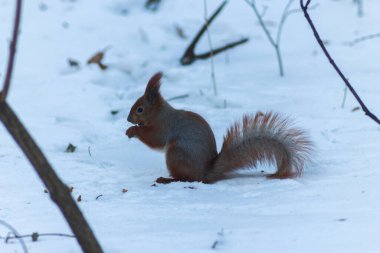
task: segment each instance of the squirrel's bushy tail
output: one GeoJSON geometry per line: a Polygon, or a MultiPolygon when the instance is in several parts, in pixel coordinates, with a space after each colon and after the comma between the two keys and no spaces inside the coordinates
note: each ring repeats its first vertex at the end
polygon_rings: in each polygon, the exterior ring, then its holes
{"type": "Polygon", "coordinates": [[[237,122],[229,128],[225,137],[221,151],[215,160],[212,167],[206,177],[206,181],[213,182],[223,178],[226,173],[233,171],[237,169],[255,166],[259,163],[262,164],[275,164],[277,167],[277,172],[268,176],[272,178],[287,178],[301,175],[305,162],[309,160],[309,155],[312,149],[312,144],[306,135],[305,132],[297,128],[292,127],[292,121],[282,117],[278,114],[270,112],[263,114],[259,112],[254,115],[245,115],[242,122],[237,122]]]}

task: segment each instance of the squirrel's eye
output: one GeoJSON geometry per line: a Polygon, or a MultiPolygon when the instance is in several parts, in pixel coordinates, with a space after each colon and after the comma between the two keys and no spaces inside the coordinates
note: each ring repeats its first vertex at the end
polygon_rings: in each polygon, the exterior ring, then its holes
{"type": "Polygon", "coordinates": [[[138,113],[142,113],[143,111],[143,107],[138,107],[136,111],[138,113]]]}

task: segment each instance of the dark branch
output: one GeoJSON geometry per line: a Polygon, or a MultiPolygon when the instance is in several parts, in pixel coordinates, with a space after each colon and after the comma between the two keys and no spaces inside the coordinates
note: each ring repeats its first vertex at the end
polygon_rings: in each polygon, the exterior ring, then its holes
{"type": "Polygon", "coordinates": [[[311,1],[312,0],[307,0],[305,7],[307,9],[311,1]]]}
{"type": "Polygon", "coordinates": [[[13,72],[14,60],[15,56],[18,37],[21,14],[22,0],[17,0],[14,23],[12,39],[10,45],[9,55],[7,68],[6,72],[6,76],[4,81],[3,88],[0,94],[0,102],[5,100],[7,96],[11,81],[12,73],[13,72]]]}
{"type": "MultiPolygon", "coordinates": [[[[7,94],[10,86],[18,35],[21,13],[22,0],[17,0],[16,15],[14,23],[13,36],[10,46],[9,58],[7,66],[7,71],[3,89],[0,95],[0,119],[10,134],[29,160],[50,194],[51,199],[56,203],[75,235],[80,246],[85,253],[101,253],[103,252],[87,222],[75,202],[71,196],[69,189],[59,178],[40,149],[35,142],[6,101],[7,94]]],[[[17,236],[19,234],[13,233],[17,236]]]]}
{"type": "Polygon", "coordinates": [[[189,63],[185,60],[183,59],[189,58],[193,58],[195,55],[194,51],[196,45],[206,30],[207,30],[207,26],[211,24],[211,23],[219,13],[220,13],[227,3],[227,1],[224,1],[218,8],[214,13],[204,24],[196,35],[193,40],[188,47],[185,52],[185,53],[181,59],[181,63],[185,65],[185,64],[190,64],[191,62],[189,63]]]}
{"type": "Polygon", "coordinates": [[[9,240],[15,239],[26,238],[30,237],[33,240],[31,241],[36,241],[41,237],[51,236],[58,237],[62,237],[75,238],[75,236],[73,235],[61,233],[41,233],[33,232],[35,233],[24,235],[17,235],[19,234],[8,235],[5,237],[0,237],[0,239],[5,239],[6,244],[9,240]]]}
{"type": "Polygon", "coordinates": [[[367,116],[368,116],[377,123],[380,124],[380,120],[372,113],[371,113],[367,107],[356,92],[355,90],[348,80],[341,71],[332,58],[326,48],[316,29],[312,20],[308,13],[308,4],[309,6],[311,0],[307,1],[306,5],[304,4],[304,0],[300,0],[300,5],[305,17],[309,24],[311,28],[318,43],[322,49],[325,55],[328,59],[330,63],[336,71],[345,84],[354,96],[367,116]]]}
{"type": "Polygon", "coordinates": [[[215,55],[222,52],[226,50],[234,47],[247,42],[249,41],[249,38],[243,38],[238,41],[230,43],[222,47],[217,48],[205,53],[203,53],[196,55],[196,58],[199,59],[206,59],[210,57],[212,56],[210,55],[215,55]]]}
{"type": "Polygon", "coordinates": [[[218,15],[221,12],[228,2],[229,1],[225,0],[216,10],[209,19],[206,20],[204,24],[201,28],[196,35],[193,40],[185,51],[184,55],[181,57],[180,61],[182,65],[189,65],[198,59],[206,59],[216,54],[244,43],[248,41],[248,37],[235,42],[227,44],[226,46],[218,48],[219,49],[208,51],[210,52],[203,53],[199,55],[194,52],[197,44],[212,22],[218,15]]]}
{"type": "Polygon", "coordinates": [[[13,138],[24,153],[45,185],[49,193],[51,198],[57,205],[61,211],[76,237],[80,246],[82,247],[83,252],[90,253],[101,253],[103,252],[94,235],[82,213],[73,199],[67,186],[61,181],[40,149],[20,121],[17,116],[9,106],[5,100],[4,102],[0,102],[0,119],[13,138]]]}
{"type": "Polygon", "coordinates": [[[0,103],[0,119],[19,146],[32,164],[36,171],[48,190],[51,198],[59,207],[77,238],[84,252],[93,253],[102,251],[93,234],[77,205],[71,197],[69,189],[59,178],[37,145],[7,103],[5,101],[0,103]]]}

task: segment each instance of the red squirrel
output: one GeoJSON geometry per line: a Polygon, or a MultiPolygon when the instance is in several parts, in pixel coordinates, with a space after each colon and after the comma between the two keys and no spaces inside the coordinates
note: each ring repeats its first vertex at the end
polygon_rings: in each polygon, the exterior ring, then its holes
{"type": "Polygon", "coordinates": [[[268,175],[269,178],[281,179],[294,177],[300,175],[306,162],[309,158],[312,145],[304,131],[290,126],[290,120],[282,117],[275,113],[269,112],[264,114],[259,112],[254,115],[244,115],[242,122],[237,122],[228,129],[220,152],[217,151],[214,135],[209,125],[204,118],[194,112],[174,109],[160,94],[160,81],[163,73],[159,72],[152,76],[148,83],[144,94],[133,104],[128,117],[128,121],[135,125],[126,130],[126,135],[130,138],[136,137],[151,148],[165,150],[166,162],[171,178],[158,177],[156,183],[169,183],[175,181],[200,181],[206,183],[212,183],[225,178],[226,174],[238,169],[255,166],[259,163],[264,164],[273,164],[277,165],[277,171],[273,174],[268,175]]]}

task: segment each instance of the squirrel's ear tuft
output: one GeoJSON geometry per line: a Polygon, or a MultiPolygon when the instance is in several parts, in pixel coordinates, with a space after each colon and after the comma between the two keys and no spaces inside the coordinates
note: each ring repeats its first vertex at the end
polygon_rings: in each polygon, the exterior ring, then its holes
{"type": "Polygon", "coordinates": [[[160,90],[159,92],[160,86],[160,81],[162,77],[162,72],[158,72],[151,77],[148,83],[144,94],[148,101],[153,104],[155,103],[160,94],[160,90]]]}

